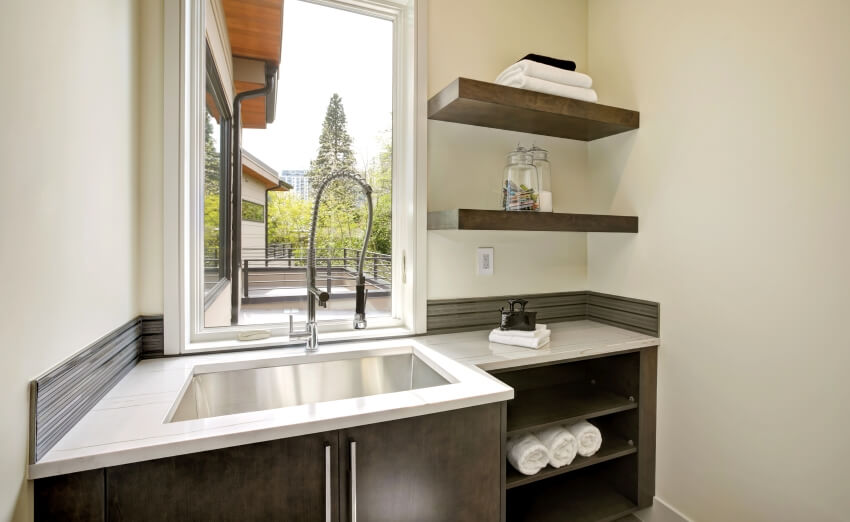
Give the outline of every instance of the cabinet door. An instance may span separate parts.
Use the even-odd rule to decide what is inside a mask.
[[[341,520],[352,521],[365,522],[445,521],[458,522],[484,522],[501,520],[501,402],[453,411],[341,430],[340,441],[341,465],[345,471],[341,475]]]
[[[325,522],[338,520],[338,432],[334,431],[198,453],[108,468],[106,472],[106,502],[109,521],[228,520],[241,521],[264,520],[280,520]],[[326,510],[328,500],[331,508],[329,516]]]

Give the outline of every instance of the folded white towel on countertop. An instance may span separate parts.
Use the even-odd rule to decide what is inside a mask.
[[[574,459],[577,453],[578,445],[575,437],[567,430],[562,426],[554,426],[535,433],[535,435],[547,449],[549,453],[549,464],[555,468],[559,468],[565,465],[569,465]]]
[[[512,331],[502,331],[497,328],[490,332],[489,337],[489,342],[519,346],[528,348],[537,349],[549,343],[551,332],[543,329],[539,335],[535,330],[535,335],[530,337],[524,336],[512,335]]]
[[[537,78],[560,84],[584,88],[592,88],[592,80],[590,76],[582,73],[563,69],[526,59],[515,63],[504,70],[496,79],[496,83],[500,83],[500,80],[517,74],[521,74],[530,77]]]
[[[597,93],[592,89],[560,84],[549,81],[520,74],[514,74],[496,81],[496,83],[507,86],[559,96],[595,103],[598,101]]]
[[[600,449],[602,442],[602,438],[601,433],[598,428],[586,421],[581,422],[568,426],[567,429],[575,438],[578,444],[577,453],[582,456],[587,457],[594,455]]]
[[[508,462],[518,471],[526,475],[534,475],[546,466],[549,462],[549,455],[547,449],[531,432],[508,439],[506,445]]]

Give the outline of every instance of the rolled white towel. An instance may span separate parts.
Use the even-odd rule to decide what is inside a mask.
[[[582,456],[587,457],[594,455],[600,449],[602,442],[602,438],[601,433],[598,428],[586,421],[582,421],[567,427],[567,430],[576,438],[577,444],[577,453]]]
[[[549,461],[549,456],[547,448],[531,433],[527,433],[510,439],[506,442],[507,456],[508,460],[512,466],[520,472],[526,475],[533,475],[537,473],[547,465]]]
[[[596,92],[592,89],[560,84],[537,78],[531,77],[521,74],[514,74],[501,79],[496,82],[497,84],[539,92],[559,96],[596,103],[598,99]]]
[[[523,75],[565,85],[570,85],[583,88],[592,88],[592,80],[590,76],[579,72],[566,70],[530,60],[526,59],[515,63],[504,70],[497,78],[496,83],[505,78],[517,74],[523,74]]]
[[[559,468],[572,462],[577,454],[578,444],[575,437],[568,430],[561,426],[554,426],[535,433],[535,435],[547,449],[549,453],[549,464],[555,468]]]

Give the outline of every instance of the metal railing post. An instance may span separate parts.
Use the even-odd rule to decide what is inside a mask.
[[[243,267],[242,271],[243,275],[243,297],[248,299],[249,295],[249,275],[248,268],[249,260],[243,260]]]

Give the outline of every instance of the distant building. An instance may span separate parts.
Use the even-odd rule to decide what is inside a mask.
[[[293,187],[290,192],[303,199],[309,198],[310,185],[306,170],[283,170],[280,175],[280,179]]]

